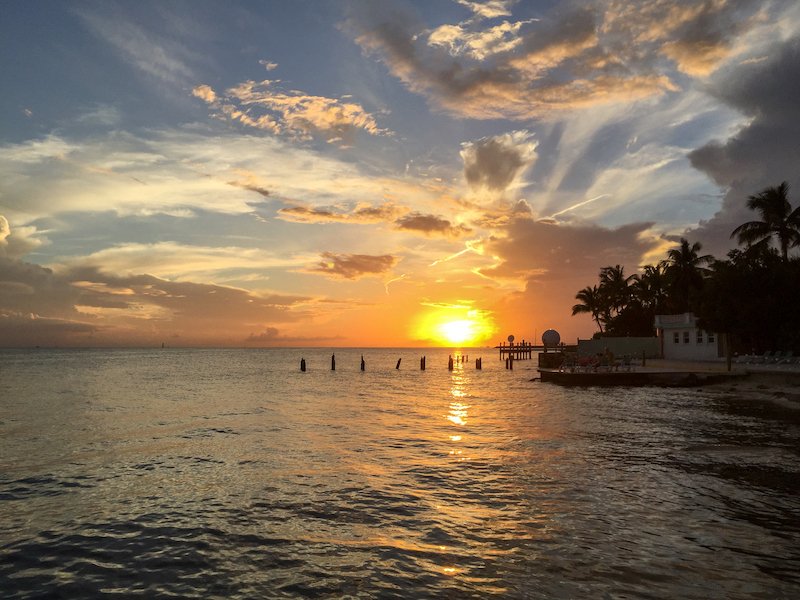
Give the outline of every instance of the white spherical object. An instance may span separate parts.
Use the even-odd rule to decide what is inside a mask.
[[[552,329],[547,329],[542,335],[542,341],[545,347],[552,348],[556,347],[561,341],[560,335],[557,331]]]

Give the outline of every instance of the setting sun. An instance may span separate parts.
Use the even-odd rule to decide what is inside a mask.
[[[447,346],[459,346],[463,345],[472,346],[479,345],[490,339],[496,332],[497,328],[490,312],[473,309],[465,310],[463,306],[454,306],[452,307],[444,307],[418,316],[414,329],[414,337],[421,341],[425,341]]]
[[[475,332],[476,322],[472,320],[456,320],[439,324],[438,332],[440,337],[450,343],[457,345],[472,341],[475,336]]]

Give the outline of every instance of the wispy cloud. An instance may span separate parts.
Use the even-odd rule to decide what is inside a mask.
[[[71,269],[82,268],[93,268],[106,273],[123,274],[147,273],[155,276],[178,280],[209,279],[213,280],[228,271],[263,271],[263,269],[296,267],[302,264],[302,259],[280,257],[271,252],[253,248],[231,247],[191,246],[174,242],[160,242],[151,244],[137,243],[120,244],[94,252],[85,256],[73,257],[64,260],[62,265]]]
[[[175,39],[165,38],[137,24],[117,10],[105,5],[102,10],[89,10],[86,6],[74,9],[91,32],[108,43],[124,61],[139,71],[170,87],[176,84],[185,86],[191,83],[196,77],[190,63],[198,58],[185,46]]]
[[[455,0],[460,4],[466,7],[479,17],[488,19],[511,15],[510,9],[518,0],[484,0],[480,1],[470,0]]]
[[[233,214],[251,213],[253,203],[291,198],[296,205],[355,205],[354,220],[389,218],[392,203],[375,204],[374,199],[386,197],[389,189],[411,203],[428,203],[438,198],[442,190],[418,181],[377,177],[361,172],[360,166],[310,149],[300,148],[278,138],[214,132],[204,128],[188,127],[148,132],[147,137],[116,131],[79,140],[55,135],[0,146],[0,184],[5,216],[12,221],[23,222],[64,211],[98,211],[113,210],[118,214],[152,214],[159,212],[191,216],[194,209]]]
[[[566,213],[571,212],[579,208],[587,205],[603,198],[609,197],[611,194],[602,194],[592,198],[579,202],[553,214],[548,218],[553,219]]]

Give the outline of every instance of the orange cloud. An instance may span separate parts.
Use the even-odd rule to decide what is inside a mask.
[[[406,211],[388,202],[378,206],[360,205],[350,212],[334,208],[299,206],[291,206],[278,209],[278,217],[282,220],[301,223],[319,223],[342,222],[361,224],[388,222]]]
[[[660,67],[664,57],[672,61],[679,71],[699,78],[714,71],[731,54],[734,41],[754,24],[758,4],[731,0],[710,0],[706,2],[678,4],[669,0],[644,0],[640,2],[584,3],[579,9],[548,16],[538,21],[509,24],[485,26],[481,20],[441,25],[426,37],[419,34],[426,29],[409,15],[381,14],[378,9],[353,16],[347,23],[363,49],[378,56],[411,91],[425,96],[435,105],[452,114],[479,119],[509,118],[522,120],[554,116],[563,111],[615,103],[628,103],[678,89],[669,71]]]
[[[420,232],[426,235],[442,235],[446,237],[455,238],[470,234],[473,231],[468,227],[462,224],[453,225],[449,220],[433,215],[414,212],[401,218],[396,221],[396,227],[399,229]]]
[[[368,276],[379,276],[393,268],[398,261],[397,257],[389,255],[338,254],[330,252],[323,252],[321,261],[314,267],[306,270],[311,273],[320,273],[331,277],[348,279],[353,280]]]
[[[374,117],[358,104],[345,100],[311,95],[296,91],[283,92],[276,87],[277,81],[264,80],[259,82],[247,81],[230,88],[221,97],[207,84],[198,85],[192,90],[192,94],[220,112],[223,117],[247,126],[303,139],[318,137],[332,141],[350,140],[359,129],[371,135],[388,135],[389,131],[378,127]]]

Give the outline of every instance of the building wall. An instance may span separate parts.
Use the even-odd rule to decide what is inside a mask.
[[[656,358],[660,357],[660,346],[658,337],[603,337],[605,338],[586,340],[578,340],[578,354],[582,356],[589,356],[604,353],[607,348],[618,358],[627,354],[634,358],[641,358],[643,350],[647,358]]]
[[[723,355],[723,346],[718,334],[701,330],[697,327],[695,317],[691,312],[678,315],[657,315],[655,319],[655,325],[659,337],[663,358],[675,360],[714,360]]]
[[[719,340],[716,334],[703,331],[695,327],[686,326],[680,329],[674,328],[661,330],[663,337],[663,354],[665,359],[682,360],[715,360],[720,356],[719,347]]]

